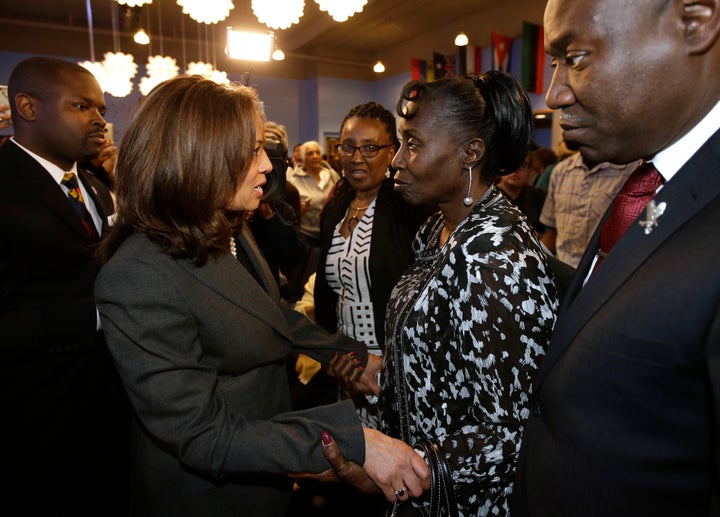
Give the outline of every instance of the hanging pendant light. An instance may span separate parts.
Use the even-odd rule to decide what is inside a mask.
[[[373,67],[373,71],[376,73],[382,73],[385,71],[385,67],[381,60],[378,60]]]
[[[105,91],[111,95],[118,97],[125,97],[130,94],[134,86],[132,80],[137,73],[138,66],[134,61],[134,57],[130,54],[126,54],[120,51],[119,35],[117,11],[117,4],[113,3],[111,9],[113,32],[113,40],[115,52],[106,52],[102,63],[105,70],[107,83]]]
[[[147,45],[150,43],[150,39],[148,35],[145,31],[145,30],[141,28],[137,30],[133,36],[133,40],[137,43],[141,45]]]
[[[179,67],[176,63],[176,59],[166,56],[156,55],[148,58],[148,62],[146,66],[147,77],[140,78],[139,89],[143,95],[147,95],[153,88],[162,82],[177,76],[179,71]]]
[[[285,29],[294,24],[297,24],[304,13],[304,0],[252,0],[251,4],[253,12],[259,21],[270,28],[277,29]]]
[[[454,42],[455,46],[466,46],[469,44],[469,40],[467,36],[464,32],[461,32],[455,37]]]
[[[175,58],[164,56],[163,39],[162,10],[158,4],[158,36],[160,55],[149,56],[146,68],[146,76],[141,79],[138,86],[140,91],[143,95],[147,95],[156,86],[166,80],[176,77],[180,71]],[[148,11],[148,26],[150,26],[150,15]]]
[[[327,12],[336,21],[343,22],[356,13],[362,12],[364,6],[367,4],[367,0],[315,0],[321,10]]]
[[[126,5],[129,7],[140,7],[146,4],[151,4],[153,0],[116,0],[118,4],[122,5]]]
[[[106,73],[102,63],[95,61],[94,41],[93,30],[93,21],[91,4],[90,0],[86,0],[86,11],[88,23],[90,58],[89,62],[88,60],[77,63],[79,64],[91,72],[95,77],[103,91],[107,91],[107,82]]]
[[[219,22],[227,18],[230,12],[234,7],[232,0],[177,0],[177,4],[182,7],[183,12],[199,23],[214,24]]]

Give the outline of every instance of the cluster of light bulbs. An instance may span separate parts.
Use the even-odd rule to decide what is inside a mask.
[[[94,74],[104,91],[116,97],[124,97],[130,94],[138,67],[132,55],[119,52],[106,52],[102,62],[83,61],[79,63]],[[252,8],[258,21],[274,29],[285,29],[298,22],[304,13],[305,0],[252,0]],[[232,0],[175,0],[183,12],[199,23],[214,24],[226,19],[234,6]],[[146,67],[147,75],[140,80],[139,88],[142,94],[147,95],[157,84],[178,75],[179,68],[174,58],[166,56],[157,55],[149,57]],[[356,13],[361,13],[368,0],[315,0],[321,10],[327,12],[336,21],[343,22]],[[187,65],[186,74],[191,75],[200,75],[222,84],[229,83],[227,73],[214,69],[213,65],[202,62],[192,62]],[[151,4],[153,0],[116,0],[118,4],[130,7],[141,7],[147,4]],[[139,29],[134,36],[135,43],[145,45],[149,44],[150,38],[143,29]],[[275,49],[272,55],[272,60],[283,60],[285,56],[281,49]],[[384,73],[385,67],[379,59],[372,69],[377,73]]]

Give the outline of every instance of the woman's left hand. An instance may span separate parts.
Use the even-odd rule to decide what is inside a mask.
[[[368,359],[367,366],[361,362],[352,351],[351,353],[343,355],[338,354],[334,356],[328,364],[326,370],[329,375],[336,378],[340,384],[353,394],[366,394],[379,395],[380,391],[378,381],[378,377],[382,364],[382,357],[372,354],[368,354]]]
[[[323,454],[331,466],[331,468],[317,474],[305,473],[290,473],[291,477],[298,479],[309,479],[321,482],[344,482],[353,486],[361,492],[367,494],[371,494],[380,493],[379,489],[361,466],[354,462],[346,460],[343,456],[337,444],[328,432],[324,430],[322,437]]]

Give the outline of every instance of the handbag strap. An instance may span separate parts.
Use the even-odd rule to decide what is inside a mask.
[[[423,451],[430,469],[431,479],[430,506],[430,517],[440,517],[443,513],[443,509],[448,517],[458,517],[458,508],[449,470],[446,463],[444,456],[439,450],[438,445],[428,440],[423,440],[413,445],[413,447]]]

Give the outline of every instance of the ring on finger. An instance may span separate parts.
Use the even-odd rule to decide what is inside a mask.
[[[407,490],[407,487],[403,486],[397,490],[395,490],[394,495],[398,498],[402,498],[405,494]]]

